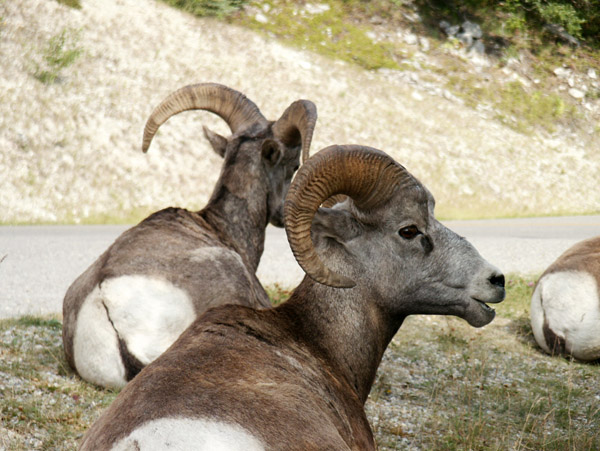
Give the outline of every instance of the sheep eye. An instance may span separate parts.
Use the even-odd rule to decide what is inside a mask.
[[[403,228],[398,231],[399,235],[403,238],[408,240],[412,239],[418,235],[422,234],[421,233],[416,226],[412,225]]]

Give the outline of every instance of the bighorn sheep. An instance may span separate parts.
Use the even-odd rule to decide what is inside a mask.
[[[485,304],[501,302],[505,296],[503,274],[484,260],[470,244],[437,221],[433,216],[434,200],[429,191],[403,167],[381,151],[363,146],[330,146],[308,160],[298,172],[290,188],[285,205],[286,232],[293,252],[307,276],[294,291],[288,301],[273,309],[259,310],[233,305],[211,309],[193,323],[168,350],[129,383],[83,438],[82,450],[162,448],[169,444],[177,449],[312,450],[375,449],[374,439],[363,408],[383,353],[406,316],[413,314],[450,314],[460,316],[477,328],[491,322],[496,312]],[[331,209],[318,207],[333,194],[346,194],[351,198]]]
[[[235,303],[256,307],[271,307],[268,297],[255,274],[264,247],[265,229],[269,222],[276,226],[283,227],[283,204],[291,179],[299,164],[301,152],[303,160],[307,158],[317,115],[314,103],[301,99],[291,104],[276,122],[266,120],[254,103],[238,92],[218,84],[199,84],[184,87],[170,94],[157,106],[146,123],[143,139],[143,151],[147,150],[158,127],[170,117],[183,111],[197,109],[210,111],[225,120],[233,134],[227,139],[205,128],[205,135],[214,149],[225,161],[208,205],[198,213],[178,208],[168,208],[155,213],[121,235],[68,289],[63,302],[63,342],[67,360],[83,379],[104,387],[121,387],[172,344],[194,319],[208,308],[225,303]]]
[[[600,360],[600,236],[577,243],[566,251],[553,263],[546,270],[539,279],[531,299],[530,319],[535,339],[540,347],[547,353],[569,356],[585,361]]]

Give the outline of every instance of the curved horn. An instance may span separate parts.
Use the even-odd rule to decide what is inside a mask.
[[[274,123],[272,128],[274,135],[287,145],[294,145],[300,137],[302,147],[302,164],[309,158],[309,151],[317,118],[317,110],[315,104],[308,100],[297,100],[290,105],[284,112],[280,118]]]
[[[220,116],[229,126],[233,134],[248,127],[257,122],[267,124],[267,121],[255,104],[241,93],[223,85],[212,83],[202,83],[183,87],[171,93],[154,109],[147,121],[144,129],[142,151],[147,151],[154,136],[159,127],[172,116],[184,111],[198,109],[207,110]]]
[[[347,288],[355,286],[355,282],[347,277],[335,273],[325,266],[315,251],[311,237],[311,227],[313,219],[320,205],[332,196],[338,194],[345,194],[352,198],[356,207],[366,212],[384,204],[396,190],[417,183],[410,173],[382,151],[364,146],[349,145],[345,146],[331,146],[322,150],[309,159],[299,170],[290,187],[285,204],[285,227],[289,243],[296,259],[305,272],[315,281],[332,287]]]

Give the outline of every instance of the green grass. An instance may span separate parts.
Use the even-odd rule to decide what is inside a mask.
[[[80,0],[57,0],[58,2],[72,8],[77,9],[81,9],[81,5]]]
[[[240,8],[247,1],[243,0],[163,0],[165,3],[201,17],[206,16],[223,17]]]
[[[380,449],[467,450],[600,450],[600,366],[585,364],[546,355],[536,347],[529,325],[529,303],[535,279],[509,275],[507,279],[507,299],[497,306],[497,318],[485,328],[474,329],[458,318],[422,316],[408,318],[388,348],[366,407]],[[54,317],[24,317],[0,321],[0,449],[75,449],[77,442],[101,412],[116,396],[115,392],[101,389],[81,381],[69,368],[63,356],[60,321]],[[275,286],[267,289],[275,305],[289,298],[290,290]]]
[[[42,64],[34,63],[34,77],[44,84],[52,84],[59,80],[62,71],[73,64],[81,55],[83,51],[78,45],[79,36],[76,30],[66,28],[61,31],[50,38],[46,46],[41,53]]]
[[[600,422],[600,367],[545,355],[536,347],[529,324],[529,304],[535,279],[510,276],[507,280],[507,299],[497,307],[498,318],[484,329],[473,329],[457,318],[440,318],[433,327],[424,317],[411,318],[401,329],[388,350],[378,376],[374,392],[380,393],[380,384],[388,395],[418,411],[425,409],[420,429],[407,437],[395,437],[388,432],[397,420],[393,414],[381,415],[376,430],[381,449],[403,449],[405,443],[417,444],[420,449],[451,450],[600,450],[600,432],[597,427]],[[404,396],[406,381],[390,381],[390,373],[403,366],[409,366],[412,379],[420,381],[410,387],[410,396]],[[371,411],[377,411],[377,405],[370,404]]]
[[[27,316],[21,318],[0,321],[0,449],[76,449],[76,443],[103,408],[109,405],[117,394],[113,391],[103,390],[82,381],[72,372],[64,358],[61,335],[62,326],[59,320],[53,317],[45,318]]]
[[[375,42],[368,34],[371,28],[367,26],[353,22],[347,10],[347,3],[341,0],[329,0],[318,5],[326,5],[328,9],[313,13],[307,12],[303,4],[292,2],[261,2],[255,4],[261,6],[262,15],[268,18],[267,22],[257,20],[255,15],[242,16],[238,21],[253,30],[275,36],[281,40],[294,46],[316,52],[334,59],[338,59],[352,63],[367,69],[391,68],[398,69],[399,65],[396,59],[397,50],[393,44],[385,41]]]

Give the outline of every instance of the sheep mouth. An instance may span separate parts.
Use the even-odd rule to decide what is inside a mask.
[[[491,313],[496,311],[484,302],[478,299],[472,298],[472,299],[480,305],[484,311]]]

